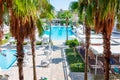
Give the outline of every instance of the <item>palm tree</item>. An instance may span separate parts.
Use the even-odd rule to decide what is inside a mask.
[[[68,39],[68,28],[69,22],[69,18],[71,18],[71,14],[70,11],[66,11],[65,13],[64,11],[66,22],[66,42]]]
[[[30,38],[31,40],[32,49],[33,63],[33,70],[34,78],[33,76],[34,80],[38,79],[36,77],[35,62],[35,53],[34,44],[35,38],[34,33],[35,35],[34,31],[35,33],[35,25],[36,19],[37,13],[36,15],[37,10],[36,7],[35,2],[37,2],[37,0],[34,0],[34,3],[33,0],[30,0],[26,2],[26,0],[22,1],[16,0],[14,0],[14,3],[12,7],[11,7],[9,11],[10,11],[10,30],[12,34],[13,38],[14,36],[17,42],[17,54],[19,74],[19,79],[22,80],[24,79],[23,74],[23,60],[24,58],[23,45],[24,38]],[[11,8],[13,7],[14,5],[14,8]],[[39,6],[38,4],[37,7]]]
[[[80,19],[84,22],[85,32],[86,37],[85,48],[85,67],[84,80],[87,80],[88,78],[87,74],[88,70],[88,54],[90,42],[90,35],[91,27],[93,24],[94,17],[92,15],[92,6],[91,8],[92,4],[91,5],[92,1],[86,0],[81,0],[83,1],[79,0],[79,13]]]
[[[15,13],[12,8],[13,4],[11,3],[14,1],[10,0],[1,0],[0,3],[1,8],[0,6],[1,10],[0,8],[1,12],[0,16],[1,14],[0,19],[1,20],[2,20],[3,15],[4,11],[4,7],[2,6],[7,6],[8,10],[9,9],[11,20],[10,19],[11,25],[12,30],[11,28],[12,32],[13,30],[12,34],[15,38],[17,41],[17,56],[18,60],[17,58],[19,69],[19,79],[22,80],[23,80],[23,68],[22,67],[24,54],[23,49],[23,44],[24,38],[18,37],[21,35],[19,31],[20,30],[21,30],[20,26],[22,25],[20,24],[22,20],[22,18],[20,16],[16,15],[15,14]],[[0,24],[1,27],[2,21]],[[2,5],[5,4],[7,5]],[[17,29],[16,27],[17,25]],[[16,33],[17,31],[17,35]]]
[[[37,80],[36,74],[35,61],[35,29],[34,27],[33,31],[30,36],[31,43],[32,53],[33,69],[34,78],[32,79]],[[41,1],[37,0],[37,4],[38,2],[37,6],[35,6],[36,4],[34,5],[38,11],[37,12],[47,11],[46,10],[45,4],[47,6],[48,5],[48,1],[47,0],[43,0]],[[39,33],[39,35],[42,35],[43,31],[43,29],[40,19],[37,19],[36,23]],[[35,22],[31,16],[31,25],[35,26],[34,22]],[[41,10],[38,9],[41,8]],[[36,14],[39,15],[41,14]],[[38,18],[40,18],[39,16]],[[38,5],[39,5],[39,6],[38,7]]]
[[[70,3],[69,8],[72,12],[75,11],[76,12],[77,11],[78,13],[78,1],[74,1]]]
[[[66,17],[66,42],[68,39],[68,21],[69,21],[68,17]]]
[[[51,38],[51,26],[52,20],[54,17],[53,10],[54,12],[54,7],[51,5],[47,6],[50,8],[46,10],[48,10],[47,15],[47,17],[46,17],[50,22],[50,33],[49,40],[50,46],[52,41]]]
[[[35,59],[35,27],[33,19],[31,17],[31,26],[34,26],[33,30],[30,36],[31,43],[32,55],[33,68],[33,76],[34,74],[33,80],[37,80],[36,73],[36,69],[35,64],[36,66]]]
[[[49,38],[49,44],[50,44],[49,48],[51,48],[51,26],[52,18],[54,18],[54,13],[53,15],[54,8],[50,3],[50,1],[48,1],[49,3],[45,6],[47,7],[43,9],[45,9],[43,13],[42,11],[41,17],[42,16],[41,18],[46,18],[48,21],[50,25],[49,24],[50,29]]]
[[[74,23],[75,21],[76,28],[77,26],[78,17],[77,19],[76,15],[78,15],[78,7],[79,9],[78,1],[74,1],[72,2],[71,2],[69,6],[69,10],[72,12],[73,16],[73,18],[72,16]]]
[[[120,8],[119,10],[118,8],[117,17],[117,21],[116,19],[117,22],[116,27],[119,32],[120,30]],[[117,7],[119,8],[119,6]]]
[[[4,5],[5,1],[4,0],[0,0],[0,44],[3,36],[3,25],[2,27],[3,23],[3,17],[5,9],[4,11]]]
[[[96,4],[95,7],[96,7],[95,14],[95,29],[97,33],[100,33],[101,32],[103,36],[103,45],[104,49],[103,54],[105,55],[103,55],[105,62],[104,61],[105,69],[105,80],[109,80],[109,75],[110,65],[109,67],[110,63],[110,58],[111,54],[110,47],[110,43],[111,33],[114,25],[116,12],[118,8],[117,5],[119,5],[119,0],[96,0],[95,3]]]

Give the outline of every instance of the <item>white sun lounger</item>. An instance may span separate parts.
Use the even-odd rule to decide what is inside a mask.
[[[44,67],[48,67],[50,63],[50,61],[48,60],[42,60],[41,62],[41,66]]]

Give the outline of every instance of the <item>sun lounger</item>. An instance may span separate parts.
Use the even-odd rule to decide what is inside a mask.
[[[51,62],[51,57],[52,56],[48,55],[45,57],[47,58],[41,61],[41,66],[44,67],[48,67]]]
[[[44,67],[48,67],[50,63],[50,61],[48,60],[42,60],[41,62],[41,66]]]
[[[4,75],[0,75],[0,80],[8,80],[9,76],[10,75],[5,74]]]

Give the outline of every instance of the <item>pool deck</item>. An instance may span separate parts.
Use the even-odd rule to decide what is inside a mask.
[[[52,55],[52,59],[50,65],[47,67],[42,67],[41,64],[41,60],[44,60],[46,58],[46,54],[45,56],[44,51],[46,47],[45,46],[41,47],[43,46],[36,46],[36,59],[35,57],[36,61],[36,70],[37,80],[40,80],[42,76],[43,77],[47,77],[48,79],[49,80],[66,80],[68,79],[65,79],[65,75],[64,72],[65,74],[64,63],[63,64],[64,59],[62,53],[62,49],[61,49],[62,47],[65,48],[64,44],[63,46],[63,41],[61,44],[58,40],[57,42],[53,42],[54,45],[52,49],[53,49],[52,52],[51,57]],[[27,55],[26,58],[25,63],[23,68],[24,74],[23,72],[24,76],[24,80],[33,80],[33,72],[32,59],[32,55]],[[16,62],[10,69],[6,70],[2,70],[0,71],[0,75],[4,75],[5,74],[9,75],[9,76],[8,80],[19,80],[18,69]],[[79,79],[79,80],[83,80],[84,79],[84,75],[83,73],[79,75]],[[73,78],[75,79],[70,79],[70,76],[68,80],[76,80],[78,79],[78,77]],[[93,80],[91,79],[90,78],[91,77],[90,75],[89,77],[90,80]],[[48,46],[47,49],[48,51]]]
[[[41,67],[41,60],[44,60],[46,57],[44,53],[44,48],[46,47],[40,47],[36,49],[36,66],[37,80],[40,80],[41,77],[47,77],[48,79],[49,80],[64,80],[64,75],[63,68],[62,57],[60,53],[61,53],[61,49],[56,47],[54,48],[51,55],[52,57],[52,61],[48,67]],[[32,66],[33,68],[32,63],[32,55],[27,55],[26,59],[26,63],[25,63],[23,68],[24,70],[23,69],[24,73],[24,80],[33,80],[33,73],[32,68],[33,70]],[[18,68],[16,64],[16,62],[10,69],[6,70],[1,70],[0,73],[2,73],[2,75],[7,74],[9,75],[9,80],[19,80],[18,75]]]

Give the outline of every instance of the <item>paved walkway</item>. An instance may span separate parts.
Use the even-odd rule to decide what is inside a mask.
[[[51,55],[52,57],[52,61],[48,67],[41,67],[41,60],[44,60],[46,57],[44,53],[44,47],[40,47],[36,49],[36,66],[37,76],[37,80],[40,80],[41,77],[47,77],[48,79],[49,80],[64,80],[63,63],[62,65],[63,58],[61,56],[61,49],[56,46],[56,48],[55,46]],[[24,68],[24,80],[33,80],[33,75],[32,68],[33,70],[32,65],[32,55],[27,55],[27,60],[23,68]],[[1,73],[4,74],[8,74],[9,76],[9,80],[18,80],[18,68],[15,63],[9,70],[2,70]]]
[[[63,46],[62,43],[55,43],[54,47],[53,48],[52,54],[51,55],[52,57],[50,65],[47,67],[42,67],[41,65],[41,61],[45,59],[46,59],[46,54],[45,56],[44,51],[47,48],[43,47],[37,47],[36,50],[36,59],[35,57],[36,61],[36,66],[37,80],[40,80],[41,77],[47,77],[48,79],[49,80],[65,80],[64,74],[65,72],[65,68],[62,68],[66,65],[63,65],[65,58],[64,60],[62,56],[64,55],[60,54],[63,52],[61,48],[63,47],[65,48],[64,44]],[[28,55],[27,54],[26,59],[23,69],[24,67],[24,80],[33,80],[33,72],[32,59],[32,55]],[[18,68],[16,64],[16,62],[10,69],[6,70],[2,70],[1,72],[4,76],[4,74],[8,74],[9,76],[9,80],[19,80],[18,73]],[[73,79],[67,79],[70,80],[78,80],[79,77],[79,80],[83,80],[84,79],[84,75],[82,74],[76,75],[76,76],[69,74],[72,78]],[[48,51],[48,48],[47,49]],[[90,79],[90,76],[89,77]]]

